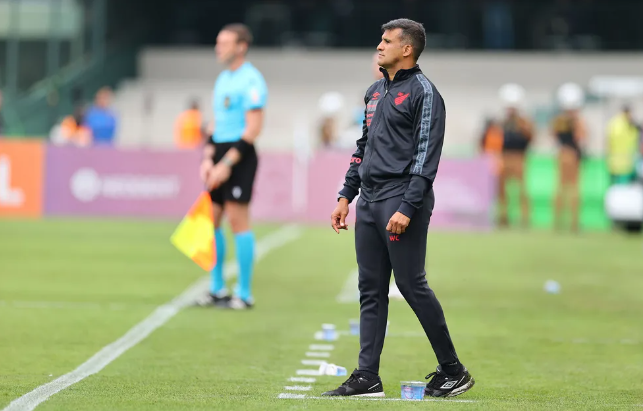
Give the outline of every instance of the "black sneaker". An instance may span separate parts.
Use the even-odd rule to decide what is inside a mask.
[[[231,296],[227,294],[227,292],[216,294],[212,294],[210,293],[198,299],[195,303],[195,305],[205,307],[212,307],[227,308],[228,305],[231,299]]]
[[[360,374],[356,369],[348,379],[340,386],[337,389],[323,393],[322,396],[346,396],[369,397],[384,397],[385,395],[380,377],[369,379]]]
[[[457,376],[451,376],[445,373],[439,365],[436,370],[436,371],[426,376],[426,380],[432,378],[428,383],[425,389],[425,395],[433,397],[453,397],[462,394],[470,389],[476,382],[463,365],[462,370]]]

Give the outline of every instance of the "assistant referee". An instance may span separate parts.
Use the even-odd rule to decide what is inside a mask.
[[[217,261],[213,270],[210,292],[200,304],[224,308],[243,309],[251,308],[254,303],[251,288],[254,264],[255,238],[250,226],[249,206],[252,197],[258,159],[254,144],[262,129],[268,89],[262,75],[245,57],[252,40],[252,34],[244,24],[231,24],[224,27],[217,36],[216,50],[217,60],[227,67],[217,78],[213,92],[214,132],[205,148],[201,169],[201,177],[208,188],[213,202]],[[224,213],[235,236],[235,247],[239,266],[237,286],[232,295],[228,291],[222,274],[226,252],[225,238],[221,229],[221,221]]]

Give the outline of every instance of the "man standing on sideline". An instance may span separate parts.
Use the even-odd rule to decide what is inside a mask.
[[[243,24],[231,24],[224,27],[217,36],[216,53],[218,61],[228,67],[218,76],[213,93],[214,123],[213,135],[206,145],[200,171],[201,177],[210,191],[213,203],[217,262],[211,274],[212,278],[210,293],[205,300],[199,301],[200,305],[212,305],[225,308],[242,309],[252,308],[254,302],[251,291],[255,248],[255,238],[249,223],[249,209],[258,162],[254,144],[262,129],[267,93],[267,89],[263,76],[245,57],[252,40],[251,31]],[[227,291],[223,275],[223,267],[226,254],[225,239],[221,227],[221,221],[224,213],[235,236],[236,253],[239,266],[237,286],[232,297]]]
[[[359,366],[341,386],[322,395],[331,396],[385,396],[379,373],[380,357],[384,342],[388,312],[388,297],[390,277],[393,270],[397,286],[417,316],[433,348],[439,363],[436,371],[427,376],[426,395],[436,397],[456,396],[473,387],[474,380],[459,360],[449,334],[442,308],[426,281],[425,264],[428,226],[435,202],[433,188],[443,145],[446,112],[443,99],[433,84],[425,77],[416,62],[425,46],[426,34],[422,24],[406,19],[397,19],[383,25],[378,61],[384,76],[370,87],[365,95],[366,111],[362,137],[357,141],[357,149],[352,157],[343,188],[339,194],[338,204],[331,216],[331,224],[336,232],[347,227],[345,220],[349,210],[349,204],[361,190],[356,209],[355,247],[359,272],[360,310],[360,343]]]

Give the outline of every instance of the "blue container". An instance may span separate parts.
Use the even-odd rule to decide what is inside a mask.
[[[359,335],[360,328],[359,321],[360,320],[350,320],[349,322],[350,330],[350,334],[355,336]]]
[[[334,324],[322,324],[322,339],[326,341],[334,341],[338,339],[338,332],[337,334],[336,328]]]
[[[426,383],[419,381],[401,381],[401,398],[404,400],[423,400],[424,396],[424,392],[426,385]]]

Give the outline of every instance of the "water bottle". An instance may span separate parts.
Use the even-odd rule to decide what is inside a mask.
[[[323,340],[328,341],[333,341],[337,340],[337,333],[336,328],[334,324],[322,324],[322,334]]]
[[[323,364],[320,368],[319,372],[321,375],[336,376],[346,376],[347,374],[347,370],[345,367],[339,366],[335,364]]]

